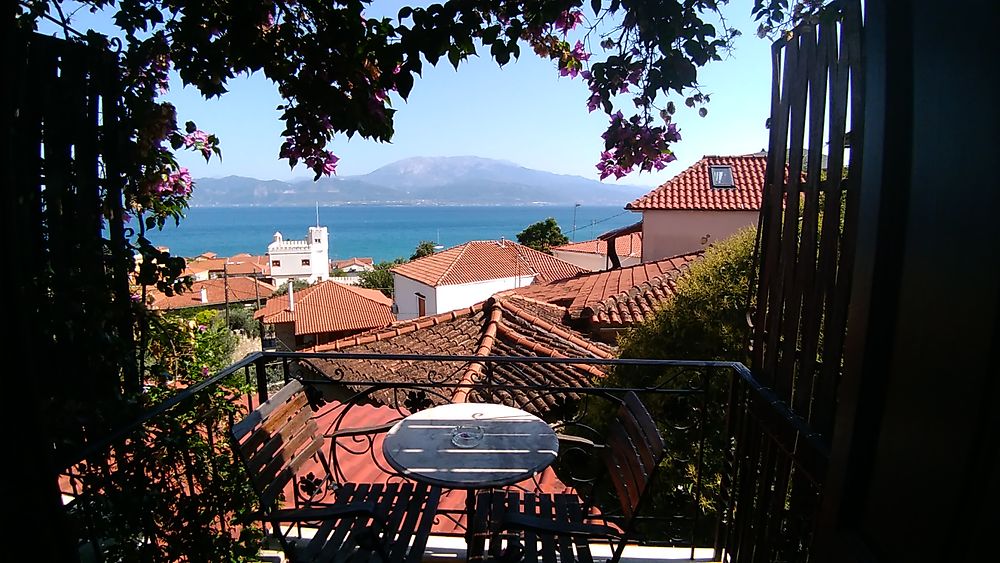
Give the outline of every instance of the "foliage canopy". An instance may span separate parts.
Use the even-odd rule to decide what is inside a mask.
[[[417,246],[410,258],[410,260],[415,260],[427,256],[433,255],[436,250],[436,243],[432,241],[421,241]]]
[[[528,226],[524,230],[517,234],[517,239],[519,243],[539,251],[551,254],[551,248],[560,245],[566,244],[570,241],[562,232],[558,224],[554,218],[551,217]]]
[[[406,259],[398,258],[391,261],[384,261],[376,263],[373,270],[362,272],[359,277],[358,286],[367,288],[380,290],[384,294],[389,297],[393,297],[394,287],[394,279],[391,269],[398,265],[405,263]]]

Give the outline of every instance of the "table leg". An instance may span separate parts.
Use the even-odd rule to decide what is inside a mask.
[[[473,534],[473,519],[475,510],[476,494],[475,490],[471,489],[466,489],[466,504],[465,508],[466,512],[466,543],[467,549],[471,547],[474,539]]]

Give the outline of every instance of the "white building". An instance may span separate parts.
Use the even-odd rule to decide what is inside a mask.
[[[281,232],[276,232],[272,242],[268,246],[267,254],[270,267],[270,273],[276,285],[292,280],[304,280],[310,283],[327,280],[329,276],[329,248],[327,227],[309,227],[307,240],[284,240]]]
[[[394,280],[394,306],[398,320],[404,320],[462,309],[483,301],[498,292],[537,283],[569,278],[584,271],[579,267],[511,241],[473,241],[403,264],[392,269]]]

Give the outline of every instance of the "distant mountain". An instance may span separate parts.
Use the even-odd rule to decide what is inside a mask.
[[[606,184],[579,176],[563,175],[526,168],[507,161],[467,156],[457,157],[414,157],[391,163],[365,175],[324,178],[316,182],[301,180],[289,182],[234,176],[198,179],[190,204],[194,207],[252,206],[299,206],[354,204],[411,205],[570,205],[577,203],[590,206],[609,205],[624,205],[651,190],[652,186],[629,186]]]

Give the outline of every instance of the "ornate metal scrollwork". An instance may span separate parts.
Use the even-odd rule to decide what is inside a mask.
[[[434,403],[428,398],[427,393],[421,390],[414,391],[406,391],[406,397],[403,402],[403,406],[411,413],[413,413],[424,410],[431,407]]]
[[[343,368],[338,366],[334,368],[332,375],[330,374],[325,374],[328,378],[335,382],[339,382],[344,381],[345,376]]]

